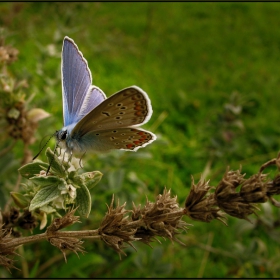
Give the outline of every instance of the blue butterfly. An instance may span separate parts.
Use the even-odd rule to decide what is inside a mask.
[[[136,86],[132,86],[124,89],[107,98],[103,91],[97,87],[92,85],[92,77],[86,60],[72,39],[65,37],[63,42],[61,71],[62,73],[62,87],[63,107],[64,127],[55,133],[57,143],[70,154],[76,153],[80,154],[89,151],[108,151],[112,149],[116,149],[134,151],[149,144],[155,140],[156,136],[151,132],[138,128],[141,125],[149,121],[152,114],[152,108],[150,100],[147,94],[140,88]]]

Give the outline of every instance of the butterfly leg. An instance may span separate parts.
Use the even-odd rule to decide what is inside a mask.
[[[62,162],[63,161],[64,163],[66,151],[64,151]]]
[[[68,162],[71,162],[73,154],[71,150],[70,156],[68,160]]]
[[[81,157],[79,161],[79,164],[81,168],[83,168],[82,164],[82,160],[83,156],[87,153],[85,152]]]

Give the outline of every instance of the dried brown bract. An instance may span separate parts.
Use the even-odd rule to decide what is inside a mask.
[[[192,184],[190,192],[185,202],[185,212],[191,219],[206,222],[210,222],[214,219],[217,219],[221,221],[226,224],[226,220],[224,214],[220,210],[215,199],[214,194],[209,194],[210,189],[211,190],[215,188],[209,186],[209,181],[199,180],[198,184],[194,184],[194,180],[192,176]]]
[[[266,184],[267,190],[267,196],[274,206],[280,208],[280,202],[279,202],[274,198],[271,196],[280,194],[280,174],[277,174],[274,179]],[[269,166],[275,165],[278,169],[280,172],[280,154],[279,152],[277,158],[271,160],[262,165],[260,169],[260,173],[262,171]]]
[[[30,230],[34,229],[37,225],[37,223],[36,219],[32,214],[32,213],[27,210],[25,210],[21,212],[17,209],[13,207],[11,207],[11,209],[2,213],[2,217],[3,229],[9,230],[12,236],[17,237],[21,236],[21,233],[16,230],[17,226],[25,230]]]
[[[53,220],[51,225],[47,228],[47,232],[50,236],[55,232],[61,229],[71,225],[77,222],[80,222],[80,217],[78,216],[74,216],[75,212],[78,209],[76,208],[68,212],[61,218],[56,218]]]
[[[139,219],[143,222],[142,226],[137,229],[135,236],[142,239],[139,240],[146,244],[151,243],[156,237],[156,236],[170,239],[181,243],[175,236],[182,230],[187,230],[187,223],[181,220],[184,213],[184,209],[179,207],[177,200],[177,196],[171,198],[171,193],[165,189],[164,190],[163,194],[158,195],[154,203],[147,201],[143,209],[135,208],[134,206],[133,216],[139,216]]]
[[[21,228],[28,230],[32,230],[33,229],[38,225],[37,220],[32,214],[32,213],[27,210],[25,210],[23,214],[24,215],[21,215],[19,219],[18,224]]]
[[[61,250],[62,254],[63,253],[65,260],[65,262],[67,262],[66,255],[67,250],[69,250],[73,252],[78,256],[78,252],[84,253],[85,252],[83,248],[84,247],[80,245],[84,243],[79,238],[69,237],[51,237],[53,238],[49,238],[49,242],[54,246]]]
[[[127,227],[129,223],[128,216],[125,215],[130,211],[125,210],[126,203],[120,206],[118,201],[116,208],[113,207],[114,199],[113,195],[110,206],[107,205],[108,211],[105,216],[99,227],[98,232],[99,235],[104,242],[115,250],[120,254],[125,254],[122,248],[124,247],[124,243],[128,243],[129,245],[133,247],[131,242],[139,239],[134,237],[136,229]]]
[[[73,251],[77,256],[79,252],[85,252],[82,246],[80,245],[84,243],[79,238],[63,236],[59,237],[60,236],[54,237],[55,236],[56,236],[57,231],[61,229],[71,225],[77,222],[79,222],[79,216],[74,216],[74,212],[78,209],[76,208],[68,212],[66,215],[61,218],[57,218],[53,220],[52,224],[48,227],[46,232],[49,242],[54,246],[55,246],[60,249],[64,256],[65,260],[66,261],[67,261],[66,256],[66,251],[68,250]]]
[[[8,248],[3,247],[2,244],[4,244],[12,240],[13,240],[12,234],[11,233],[12,231],[10,230],[0,229],[0,266],[4,266],[10,273],[10,269],[14,268],[17,269],[14,265],[14,260],[9,256],[18,255],[15,251],[16,247],[12,247]]]
[[[219,207],[225,212],[230,215],[241,219],[245,219],[249,221],[248,216],[253,213],[256,214],[255,210],[259,209],[252,204],[247,202],[241,195],[240,192],[237,192],[237,188],[244,183],[245,179],[244,178],[245,174],[242,175],[239,170],[235,171],[229,171],[228,168],[223,178],[218,185],[215,191],[215,198]],[[248,192],[247,195],[248,198]]]
[[[267,201],[267,183],[266,185],[267,179],[267,175],[265,174],[259,173],[252,176],[248,179],[244,181],[241,187],[240,191],[240,195],[244,201],[251,203],[262,203]]]

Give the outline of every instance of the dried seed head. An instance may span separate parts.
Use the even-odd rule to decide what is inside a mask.
[[[126,203],[120,206],[118,201],[116,208],[113,207],[114,199],[113,195],[110,206],[107,205],[108,211],[105,216],[99,228],[98,232],[101,238],[104,242],[115,250],[120,254],[125,254],[123,250],[124,243],[126,243],[133,247],[134,246],[130,243],[139,239],[134,236],[136,230],[132,228],[127,228],[128,222],[129,224],[128,218],[129,217],[125,215],[130,211],[125,210]]]
[[[22,228],[27,230],[31,230],[35,228],[37,225],[38,224],[35,217],[32,214],[32,213],[27,210],[25,210],[23,214],[20,217],[18,221],[18,225]]]
[[[215,195],[216,199],[218,202],[227,201],[230,199],[232,202],[235,198],[235,200],[239,200],[239,195],[236,191],[236,188],[243,183],[245,174],[241,175],[240,170],[234,171],[229,171],[228,167],[227,170],[223,178],[218,185],[215,191]]]
[[[18,268],[14,266],[14,262],[15,262],[14,260],[4,255],[0,254],[0,266],[3,266],[11,273],[10,269],[15,269],[19,270]]]
[[[78,209],[76,208],[68,212],[61,218],[57,218],[53,220],[51,225],[47,228],[47,232],[50,236],[53,234],[51,233],[61,229],[80,221],[80,217],[78,216],[74,216],[75,212]]]
[[[186,200],[185,205],[185,214],[189,216],[191,219],[205,222],[209,222],[213,220],[213,219],[217,219],[221,221],[226,224],[224,215],[217,206],[217,204],[213,194],[209,194],[209,191],[214,188],[209,186],[209,182],[201,179],[195,186],[193,176],[192,178],[192,184],[190,192]]]
[[[140,241],[148,244],[154,240],[156,236],[159,236],[180,242],[175,236],[179,233],[180,230],[187,230],[187,224],[183,221],[181,219],[184,214],[184,209],[180,208],[177,201],[177,197],[171,197],[171,193],[165,189],[164,190],[163,194],[158,195],[155,203],[152,203],[147,200],[146,204],[141,211],[141,217],[145,225],[137,229],[135,236],[142,239]]]
[[[244,201],[252,203],[261,203],[267,201],[267,186],[266,188],[267,175],[260,173],[259,173],[252,176],[248,179],[244,181],[241,187],[240,191],[240,195]]]
[[[185,207],[186,209],[190,209],[194,207],[195,205],[203,200],[211,188],[209,185],[209,181],[206,182],[206,181],[200,179],[200,180],[196,186],[194,183],[194,179],[192,176],[192,183],[190,192],[185,202]]]
[[[14,265],[14,260],[7,256],[19,255],[15,252],[15,247],[6,248],[1,245],[13,240],[12,233],[12,229],[9,230],[5,229],[1,228],[3,229],[0,229],[0,266],[3,266],[10,272],[11,267],[12,268],[17,269]]]
[[[62,254],[63,253],[65,260],[65,262],[67,262],[66,255],[66,251],[69,250],[73,252],[78,256],[78,252],[84,253],[85,252],[82,245],[84,243],[80,239],[71,237],[61,237],[59,238],[55,237],[51,237],[53,238],[49,238],[49,242],[54,246],[61,250]]]
[[[242,197],[240,192],[236,192],[236,188],[240,185],[246,182],[244,178],[245,174],[243,176],[238,169],[238,171],[227,171],[222,180],[217,187],[215,191],[215,198],[218,206],[225,212],[230,215],[241,219],[245,219],[249,221],[248,216],[253,213],[256,214],[257,207],[248,202]],[[249,185],[246,184],[243,194],[248,200],[249,198],[248,192],[246,195],[246,190],[250,189]],[[253,195],[251,197],[253,200]]]
[[[267,195],[269,196],[276,195],[280,194],[280,174],[277,174],[273,181],[268,183],[267,186]]]
[[[276,199],[271,196],[280,194],[280,174],[277,174],[273,181],[268,183],[267,184],[267,196],[274,206],[280,208],[280,202],[276,200]]]
[[[9,211],[3,212],[2,213],[3,224],[7,225],[5,226],[7,227],[8,225],[13,226],[16,224],[20,214],[19,210],[13,207],[11,207]]]
[[[141,205],[136,206],[134,203],[135,202],[131,202],[133,203],[132,216],[131,214],[132,221],[135,221],[140,219],[141,217]]]

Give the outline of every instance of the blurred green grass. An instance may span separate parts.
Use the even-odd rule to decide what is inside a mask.
[[[40,107],[51,113],[52,117],[42,121],[37,134],[38,141],[32,147],[34,154],[38,151],[40,139],[62,127],[62,103],[61,96],[60,55],[64,35],[74,39],[87,60],[93,76],[93,83],[102,89],[108,96],[123,88],[134,84],[144,89],[151,98],[154,114],[145,128],[157,133],[159,140],[136,153],[113,153],[104,156],[98,155],[87,156],[84,162],[86,170],[101,170],[104,174],[102,181],[96,188],[96,193],[93,199],[92,221],[85,224],[97,227],[113,192],[123,202],[145,204],[145,194],[151,199],[167,186],[183,204],[191,182],[191,174],[197,182],[201,174],[210,163],[208,176],[214,186],[221,178],[227,165],[237,170],[241,163],[248,176],[256,172],[261,164],[277,155],[279,148],[279,113],[280,97],[278,93],[280,87],[279,62],[280,54],[279,3],[152,3],[146,2],[126,3],[0,3],[0,23],[8,32],[7,42],[20,50],[19,60],[10,67],[16,77],[29,80],[29,94],[35,94],[30,107]],[[267,237],[265,229],[261,234],[268,252],[266,257],[255,263],[250,261],[250,254],[242,263],[238,259],[239,255],[234,250],[234,242],[239,241],[248,250],[251,239],[257,235],[260,229],[237,236],[232,229],[237,221],[230,219],[228,228],[215,221],[208,225],[190,221],[194,226],[180,238],[186,243],[186,247],[163,241],[164,245],[155,245],[154,250],[142,245],[136,245],[139,252],[127,251],[128,256],[121,261],[115,253],[101,244],[86,243],[87,254],[79,261],[73,254],[66,265],[62,259],[37,276],[54,277],[256,277],[275,277],[280,269],[270,266],[266,259],[272,259],[280,253],[273,242],[280,242]],[[244,128],[223,126],[226,117],[225,104],[231,103],[231,95],[236,92],[238,105],[242,107],[241,114],[235,117],[241,121]],[[36,244],[36,251],[30,247],[25,248],[27,259],[32,267],[36,260],[34,253],[41,262],[46,262],[49,257],[59,253],[48,244]],[[212,246],[231,253],[232,257],[210,251],[208,256],[204,247],[212,234],[213,238]],[[229,139],[223,137],[223,132],[227,134],[230,130],[234,135]],[[22,150],[19,145],[15,151],[19,157]]]

